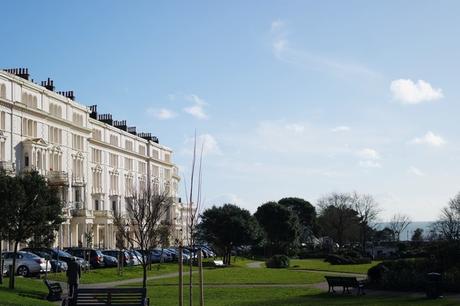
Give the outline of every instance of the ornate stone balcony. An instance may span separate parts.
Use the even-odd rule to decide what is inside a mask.
[[[94,186],[92,188],[92,193],[95,194],[102,194],[103,192],[103,191],[102,187],[98,187]]]
[[[109,219],[113,218],[113,212],[109,210],[94,210],[93,213],[94,213],[94,217],[99,218],[109,218]]]
[[[83,186],[85,185],[85,181],[83,177],[81,177],[73,176],[72,179],[72,185],[75,186]]]
[[[68,173],[64,171],[49,171],[47,175],[48,181],[50,185],[59,185],[57,186],[64,185],[68,185]]]
[[[109,196],[119,196],[120,194],[121,193],[117,190],[111,189],[109,191]]]
[[[14,173],[15,170],[14,163],[13,163],[9,161],[0,161],[0,170],[4,170],[6,173],[10,174]]]
[[[93,217],[93,213],[92,210],[90,210],[86,209],[86,208],[82,202],[73,202],[71,206],[71,215],[74,217]]]

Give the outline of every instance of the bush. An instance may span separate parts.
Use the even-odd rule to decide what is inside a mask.
[[[290,262],[289,258],[285,255],[274,255],[266,261],[266,267],[269,268],[288,268],[290,264]]]
[[[330,254],[332,255],[327,255],[324,261],[327,262],[331,263],[333,265],[338,265],[357,264],[364,264],[371,263],[371,259],[367,257],[352,257],[344,255]]]
[[[368,270],[368,275],[369,281],[372,287],[381,289],[394,290],[414,291],[419,290],[425,290],[427,273],[437,271],[433,271],[433,267],[429,260],[423,259],[416,259],[406,260],[400,259],[402,260],[386,261]]]

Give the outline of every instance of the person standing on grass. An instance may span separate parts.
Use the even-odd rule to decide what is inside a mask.
[[[81,275],[81,267],[80,265],[73,256],[68,265],[68,269],[66,273],[68,286],[69,286],[69,297],[73,299],[75,293],[78,288],[79,283]]]

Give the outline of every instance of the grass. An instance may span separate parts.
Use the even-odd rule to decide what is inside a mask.
[[[246,268],[250,260],[238,259],[233,266],[225,268],[205,268],[205,301],[207,305],[224,306],[266,306],[285,305],[289,306],[300,305],[355,305],[384,306],[413,305],[430,306],[438,305],[442,306],[459,305],[458,300],[454,301],[447,299],[427,300],[419,296],[398,294],[394,295],[390,293],[383,296],[373,296],[329,295],[311,285],[315,283],[323,282],[325,272],[338,272],[365,273],[370,265],[358,265],[334,266],[319,260],[294,260],[290,262],[297,267],[286,269],[268,269],[263,265],[259,268]],[[0,287],[0,305],[9,306],[17,305],[32,306],[53,305],[44,300],[47,290],[43,282],[37,280],[18,278],[16,290],[12,291],[6,289],[7,284]],[[171,277],[162,279],[150,280],[148,284],[148,294],[151,300],[151,305],[178,305],[178,277]],[[138,266],[125,268],[124,276],[118,276],[116,268],[92,270],[82,276],[82,283],[108,282],[127,279],[138,278],[142,277],[142,268]],[[163,264],[159,266],[155,265],[149,276],[159,275],[177,272],[177,264]],[[199,274],[195,273],[193,277],[194,282],[193,294],[195,306],[199,304],[197,283]],[[188,273],[184,270],[184,302],[188,297]],[[66,280],[63,274],[49,275],[55,279]],[[126,286],[138,287],[141,283],[135,283]],[[319,272],[307,272],[307,268]]]
[[[113,268],[95,269],[89,271],[82,274],[80,281],[83,284],[88,284],[110,282],[136,278],[142,278],[143,273],[142,266],[133,266],[125,267],[123,271],[123,275],[118,275],[117,268]],[[160,275],[177,272],[178,268],[177,263],[165,263],[160,265],[158,264],[152,264],[152,270],[148,270],[148,277]],[[66,282],[66,277],[65,273],[50,273],[47,277],[51,280]]]
[[[296,269],[298,270],[303,269],[321,271],[335,272],[350,273],[363,274],[367,274],[368,269],[380,263],[380,261],[374,261],[369,264],[345,265],[333,265],[327,262],[322,259],[294,259],[290,261],[291,269]]]
[[[3,283],[0,287],[0,306],[49,306],[53,304],[45,300],[48,290],[43,282],[32,279],[28,279],[20,277],[16,277],[16,282],[15,289],[13,290],[8,289],[8,283],[9,279],[5,278]]]
[[[347,305],[352,306],[356,305],[377,306],[396,306],[400,305],[409,306],[451,306],[458,305],[458,301],[454,301],[446,299],[434,300],[430,300],[420,297],[388,296],[377,297],[367,296],[352,296],[332,295],[326,294],[317,289],[311,288],[213,288],[209,287],[205,289],[205,305],[222,306],[276,306],[319,305],[323,306],[332,305]],[[151,305],[173,306],[178,305],[178,292],[177,287],[165,286],[149,286],[148,291]],[[199,305],[198,292],[198,288],[194,288],[193,296],[195,305]],[[185,304],[188,304],[188,291],[185,287],[184,294],[184,298]]]
[[[205,300],[207,305],[225,306],[238,305],[244,306],[307,305],[386,305],[390,306],[403,305],[439,305],[443,306],[456,305],[459,303],[446,299],[432,301],[416,296],[367,296],[329,295],[320,290],[306,285],[324,281],[324,274],[285,269],[269,269],[265,268],[253,269],[239,267],[205,269]],[[173,278],[153,280],[148,282],[148,294],[153,305],[177,305],[178,294],[177,277]],[[198,304],[197,274],[194,274],[194,304]],[[184,299],[187,300],[189,292],[187,287],[188,281],[188,274],[184,279]],[[129,286],[139,286],[139,284],[133,284]]]
[[[279,269],[257,268],[250,269],[250,268],[235,266],[237,267],[217,268],[208,268],[204,269],[205,284],[225,284],[310,284],[324,281],[324,275],[320,273],[309,273],[304,271],[298,270]],[[177,284],[177,277],[175,278],[168,278],[148,281],[152,284],[163,284],[168,285]],[[184,282],[188,284],[188,272],[185,277]],[[194,276],[194,280],[197,281],[197,276]]]

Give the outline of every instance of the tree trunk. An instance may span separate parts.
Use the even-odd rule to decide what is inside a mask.
[[[146,288],[147,276],[147,265],[144,261],[143,266],[143,288]]]
[[[3,267],[4,267],[2,254],[2,250],[3,244],[2,245],[2,240],[0,237],[0,285],[3,284]]]
[[[15,285],[15,279],[16,267],[16,263],[17,251],[19,242],[17,240],[14,245],[14,249],[12,267],[12,271],[9,272],[11,272],[10,279],[9,287],[10,289],[14,289]]]
[[[189,267],[190,271],[189,272],[189,305],[192,306],[193,304],[193,266],[194,254],[193,245],[192,248],[190,252],[191,258],[190,257]]]
[[[200,288],[200,306],[204,306],[204,282],[203,273],[202,256],[202,252],[200,247],[198,255],[199,278]]]
[[[179,254],[178,258],[179,266],[179,306],[183,306],[183,249],[181,245],[179,248]]]

